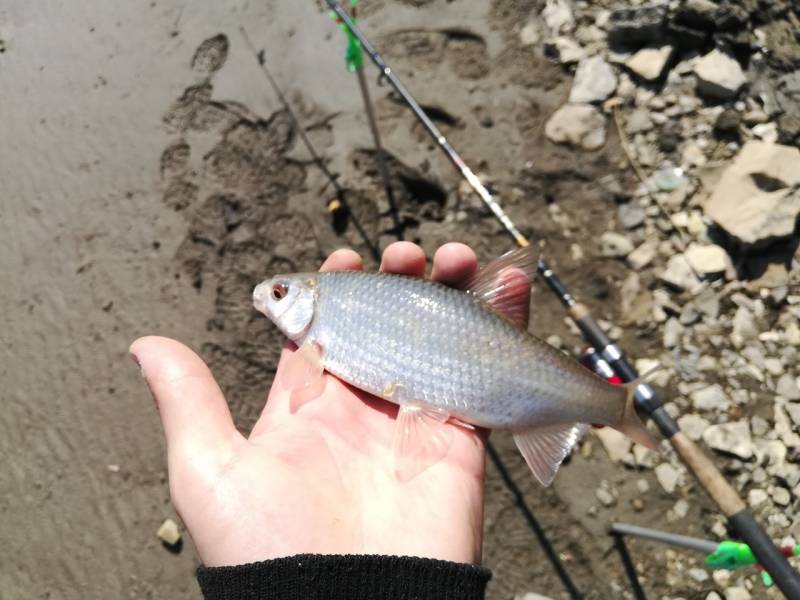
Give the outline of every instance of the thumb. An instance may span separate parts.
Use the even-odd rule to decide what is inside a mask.
[[[201,358],[186,346],[174,340],[161,337],[149,336],[138,339],[131,345],[129,352],[140,367],[157,405],[165,434],[170,460],[190,457],[194,460],[200,456],[210,453],[219,459],[229,453],[240,434],[236,429],[223,394],[208,368]]]

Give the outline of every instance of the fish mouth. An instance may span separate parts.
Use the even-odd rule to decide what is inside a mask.
[[[268,316],[269,316],[267,307],[271,288],[272,288],[272,278],[257,285],[253,292],[253,305],[256,310]]]

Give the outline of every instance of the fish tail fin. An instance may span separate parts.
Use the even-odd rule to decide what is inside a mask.
[[[643,375],[628,383],[624,384],[626,394],[623,415],[621,421],[614,428],[621,432],[636,442],[652,450],[657,450],[657,443],[647,429],[637,413],[635,393],[638,387],[652,378],[655,373],[665,368],[659,364],[649,370]]]

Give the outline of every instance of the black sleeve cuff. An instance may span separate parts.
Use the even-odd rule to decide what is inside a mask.
[[[196,574],[205,600],[462,600],[483,600],[485,587],[491,577],[491,572],[483,567],[438,560],[410,557],[367,555],[327,555],[305,554],[242,565],[209,568],[200,566]]]

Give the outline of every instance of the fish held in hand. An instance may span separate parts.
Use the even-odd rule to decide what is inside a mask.
[[[533,251],[527,248],[508,253],[481,269],[463,291],[428,280],[380,273],[336,272],[277,275],[256,286],[253,304],[299,346],[287,368],[289,387],[310,386],[325,370],[357,388],[400,405],[393,445],[397,475],[407,480],[446,455],[452,436],[451,423],[510,431],[531,470],[542,484],[549,485],[560,465],[591,423],[609,425],[651,448],[654,443],[636,414],[633,393],[638,381],[620,387],[604,381],[573,360],[527,332],[528,294],[537,263]]]

